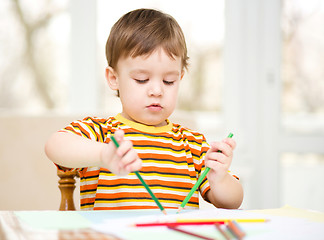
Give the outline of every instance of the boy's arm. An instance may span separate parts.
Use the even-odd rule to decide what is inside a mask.
[[[239,181],[228,172],[232,161],[233,155],[233,151],[236,145],[235,139],[227,138],[220,142],[215,142],[211,143],[211,147],[206,154],[205,158],[205,162],[206,166],[210,167],[211,169],[207,175],[208,180],[210,185],[210,189],[207,193],[206,197],[211,203],[217,207],[222,208],[239,208],[243,200],[243,189]]]
[[[142,163],[138,156],[136,151],[132,147],[132,142],[123,140],[123,131],[119,130],[115,133],[116,140],[120,143],[120,147],[117,149],[111,141],[109,144],[95,141],[81,137],[72,133],[64,132],[56,132],[50,137],[45,146],[45,151],[48,158],[58,165],[69,168],[98,167],[108,168],[113,173],[119,175],[125,175],[129,173],[140,169]]]

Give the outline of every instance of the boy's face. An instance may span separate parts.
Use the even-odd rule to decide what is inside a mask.
[[[180,57],[170,58],[161,47],[150,55],[146,56],[139,56],[134,58],[130,57],[120,59],[117,64],[117,70],[109,69],[114,76],[115,85],[109,84],[113,90],[118,90],[123,108],[122,115],[127,119],[144,124],[157,127],[166,125],[166,119],[171,115],[175,108],[177,99],[179,84],[183,76],[183,74]],[[109,77],[107,77],[109,83]]]

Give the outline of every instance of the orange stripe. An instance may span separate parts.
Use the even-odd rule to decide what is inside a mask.
[[[84,204],[90,205],[88,204],[94,205],[95,199],[96,198],[86,198],[84,199],[80,199],[80,204],[82,205],[86,205]]]
[[[97,184],[87,184],[85,185],[81,185],[80,187],[80,191],[93,190],[95,190],[96,192],[97,188]]]
[[[81,126],[78,122],[72,123],[73,125],[72,126],[76,128],[80,129],[82,135],[85,134],[88,139],[90,139],[90,135],[88,131],[82,127]]]
[[[190,190],[193,186],[194,184],[187,182],[182,182],[170,181],[154,180],[147,180],[146,182],[150,185],[164,185],[172,187],[178,187],[185,188],[189,188],[189,192]]]
[[[184,163],[188,162],[188,159],[186,156],[176,156],[165,154],[161,153],[139,153],[139,156],[142,158],[147,159],[145,158],[152,159],[158,159],[156,160],[163,159],[161,160],[166,159],[176,162],[180,163]],[[194,162],[192,161],[193,162],[189,162],[190,163]]]
[[[141,172],[145,175],[145,172],[156,172],[157,171],[167,175],[167,174],[190,174],[190,172],[188,171],[188,169],[176,169],[176,168],[170,168],[170,167],[155,167],[155,166],[149,166],[149,167],[147,166],[142,167]],[[177,176],[175,175],[175,177],[181,177],[181,176]],[[193,175],[193,173],[191,173]],[[192,176],[193,178],[194,176]]]
[[[98,181],[98,185],[107,185],[108,187],[114,185],[140,185],[141,187],[141,183],[137,178],[135,179],[123,179],[105,180],[101,179]],[[146,180],[144,179],[147,184],[150,185],[164,185],[172,187],[178,187],[183,188],[183,187],[192,189],[190,188],[194,185],[192,183],[186,182],[169,181],[165,180]],[[130,188],[133,186],[129,186]]]
[[[141,193],[135,192],[130,193],[128,192],[121,192],[119,193],[108,194],[104,193],[97,193],[96,195],[96,199],[107,199],[118,201],[122,201],[121,199],[125,198],[126,201],[131,202],[132,202],[132,200],[127,198],[135,198],[133,199],[140,198],[148,198],[149,201],[152,197],[146,192],[139,192]],[[178,201],[181,203],[185,197],[185,196],[163,193],[154,193],[157,198],[162,202],[166,202],[169,200],[163,200],[166,199],[170,199],[170,201]],[[194,202],[198,203],[199,199],[196,197],[192,197],[189,202]]]
[[[140,146],[139,149],[144,148],[142,147],[154,145],[158,148],[161,148],[163,152],[163,148],[168,148],[167,150],[171,149],[175,151],[184,151],[183,144],[175,145],[175,143],[166,143],[152,139],[153,140],[134,140],[132,141],[134,146]]]
[[[90,132],[94,134],[95,134],[96,138],[98,142],[101,142],[101,137],[97,131],[96,130],[97,125],[96,127],[93,123],[89,123],[88,126],[89,130],[87,131]]]
[[[69,126],[65,127],[64,129],[68,131],[68,132],[71,131],[79,136],[82,136],[82,134],[76,131],[73,127]]]
[[[149,209],[160,209],[156,206],[119,206],[117,207],[95,207],[94,210],[132,210]]]
[[[82,177],[94,177],[99,175],[100,171],[101,170],[95,170],[91,171],[84,171],[82,175]]]

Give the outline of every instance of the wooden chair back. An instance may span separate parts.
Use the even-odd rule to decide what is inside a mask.
[[[76,210],[74,203],[73,194],[74,190],[76,186],[75,184],[76,182],[75,177],[79,177],[77,171],[73,171],[65,172],[58,170],[57,169],[57,174],[59,178],[59,188],[61,192],[61,201],[59,209],[61,211],[71,211]]]

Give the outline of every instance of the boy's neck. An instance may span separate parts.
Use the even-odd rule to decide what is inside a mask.
[[[141,123],[124,117],[122,113],[120,113],[115,116],[116,119],[133,128],[141,131],[153,133],[165,132],[171,130],[173,125],[174,124],[170,123],[168,119],[167,119],[163,122],[164,124],[160,126],[154,126]]]
[[[132,118],[128,115],[123,112],[121,112],[120,115],[124,118],[132,122],[143,125],[150,127],[162,127],[168,125],[168,121],[167,119],[156,125],[152,125],[148,124],[138,121],[136,121],[136,120]]]

